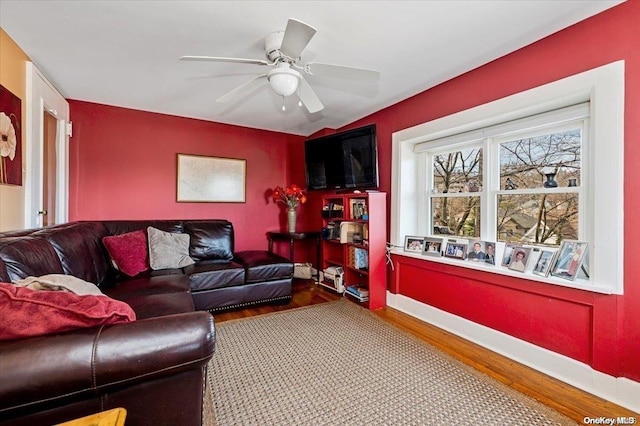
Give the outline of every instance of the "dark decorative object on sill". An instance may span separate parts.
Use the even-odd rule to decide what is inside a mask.
[[[543,186],[546,188],[556,188],[558,185],[557,181],[553,180],[556,174],[556,172],[548,172],[550,173],[545,173],[545,175],[547,179],[544,183]]]

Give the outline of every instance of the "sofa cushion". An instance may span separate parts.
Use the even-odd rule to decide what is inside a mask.
[[[246,272],[246,283],[252,283],[289,278],[293,278],[294,264],[289,260],[279,255],[266,251],[254,250],[252,251],[244,251],[236,253],[235,257],[235,261],[243,265]]]
[[[189,284],[192,292],[195,292],[233,286],[240,286],[244,284],[245,280],[245,271],[242,265],[232,262],[222,263],[218,261],[208,261],[204,260],[183,269],[185,273],[189,278]]]
[[[152,269],[157,270],[162,269],[181,268],[195,263],[193,259],[189,256],[189,246],[190,236],[187,234],[171,233],[162,231],[152,227],[147,228],[149,248],[150,265]]]
[[[184,230],[182,220],[106,220],[101,222],[107,230],[109,235],[116,235],[131,232],[138,230],[145,230],[150,226],[166,232],[177,233],[182,233]]]
[[[107,324],[114,324],[132,321],[136,319],[135,313],[127,304],[110,298],[106,296],[86,295],[82,296],[64,291],[37,291],[7,283],[0,283],[0,305],[4,316],[12,320],[0,322],[0,340],[9,340],[60,332]]]
[[[231,261],[233,257],[234,239],[233,227],[231,223],[225,220],[204,220],[200,221],[186,221],[184,224],[184,232],[189,234],[191,238],[190,245],[190,256],[197,260],[212,260]]]
[[[150,276],[141,276],[124,281],[119,282],[112,286],[103,289],[104,293],[109,296],[122,301],[128,297],[157,294],[162,294],[180,292],[189,293],[189,278],[183,274],[165,274],[167,275]]]
[[[99,285],[106,279],[111,268],[108,256],[101,242],[102,238],[107,235],[107,229],[99,222],[77,222],[53,226],[34,233],[31,235],[47,239],[51,243],[59,258],[65,274],[74,276]]]
[[[46,239],[29,236],[22,237],[8,237],[0,239],[0,256],[6,272],[6,278],[11,281],[26,278],[29,276],[39,276],[49,274],[62,274],[64,273],[60,260],[51,244]]]
[[[106,248],[108,253],[116,268],[128,276],[133,277],[149,269],[149,260],[147,236],[144,230],[138,230],[132,232],[111,236],[103,237],[102,241]]]
[[[176,314],[191,312],[195,311],[193,300],[190,294],[185,292],[173,292],[175,293],[135,295],[120,298],[121,295],[113,294],[113,297],[123,301],[131,307],[135,313],[138,320],[160,317]]]

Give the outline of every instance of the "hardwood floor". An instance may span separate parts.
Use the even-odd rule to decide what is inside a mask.
[[[392,325],[411,334],[487,375],[552,408],[583,425],[584,417],[597,418],[604,417],[617,419],[619,417],[633,417],[636,424],[640,419],[640,414],[585,392],[466,340],[391,308],[382,308],[374,313]],[[341,296],[310,281],[295,280],[292,301],[285,305],[263,305],[240,310],[219,313],[214,315],[216,323],[242,318],[317,304],[339,299]]]

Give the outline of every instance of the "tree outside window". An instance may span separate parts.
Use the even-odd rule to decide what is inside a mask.
[[[538,244],[559,245],[565,239],[577,239],[579,234],[579,202],[581,174],[582,121],[572,127],[565,125],[544,131],[508,137],[502,136],[486,139],[480,144],[431,155],[431,190],[429,194],[433,234],[446,234],[469,238],[482,238],[482,219],[496,221],[496,235],[484,237],[491,240],[524,244],[534,243]],[[483,218],[482,197],[495,196],[495,218]],[[482,156],[485,149],[494,150],[496,160],[491,164]],[[488,179],[492,172],[498,177],[494,188],[489,188]]]

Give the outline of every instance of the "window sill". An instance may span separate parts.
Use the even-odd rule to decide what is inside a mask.
[[[573,281],[566,280],[550,276],[545,277],[536,275],[529,271],[523,273],[510,270],[500,265],[493,265],[462,260],[451,259],[444,257],[438,257],[426,256],[419,254],[407,252],[396,248],[389,252],[394,255],[406,257],[428,262],[433,262],[463,268],[471,269],[479,271],[533,281],[546,284],[565,287],[608,295],[613,294],[610,287],[599,286],[585,279],[577,278]]]

